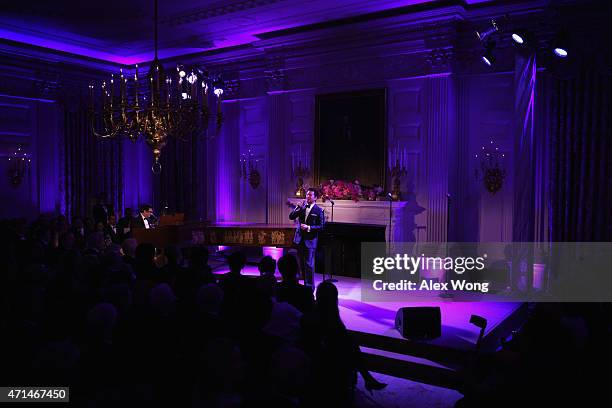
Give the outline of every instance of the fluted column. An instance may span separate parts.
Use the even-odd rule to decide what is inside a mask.
[[[288,135],[286,127],[286,117],[287,103],[285,94],[274,93],[267,96],[268,101],[269,123],[268,131],[267,190],[267,210],[266,221],[269,223],[283,223],[287,222],[284,201],[286,198],[286,193],[283,188],[285,184],[284,179],[287,167],[286,139]]]
[[[58,156],[59,152],[57,140],[58,138],[58,123],[59,109],[58,104],[37,102],[37,115],[36,144],[35,161],[37,165],[37,177],[39,213],[56,213],[60,208],[60,199],[59,195],[60,187]]]
[[[237,101],[225,102],[222,105],[224,118],[224,122],[216,144],[217,150],[217,161],[215,182],[216,186],[214,193],[216,198],[215,207],[215,213],[211,215],[211,220],[216,221],[234,221],[238,219],[239,213],[240,196],[239,183],[239,153],[240,149],[239,142],[239,105]]]
[[[445,242],[447,238],[447,209],[449,186],[449,143],[454,135],[454,116],[455,107],[454,98],[451,98],[452,90],[452,78],[448,75],[428,78],[427,107],[427,135],[425,149],[426,186],[428,190],[427,209],[427,241],[432,242]]]

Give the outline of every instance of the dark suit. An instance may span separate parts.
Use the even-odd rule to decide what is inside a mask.
[[[310,226],[310,231],[302,230],[298,224],[294,238],[294,242],[297,246],[298,252],[298,259],[302,270],[304,274],[304,284],[314,290],[314,274],[315,256],[317,245],[319,231],[321,231],[325,224],[325,217],[324,212],[319,206],[314,203],[307,218],[306,215],[306,208],[300,206],[295,208],[288,217],[292,220],[298,219],[300,224],[306,224]]]
[[[121,242],[125,239],[131,237],[132,219],[134,217],[128,216],[124,217],[122,217],[117,223],[117,235],[120,242]]]
[[[108,219],[110,214],[112,214],[112,210],[108,205],[101,203],[97,203],[93,208],[93,215],[94,221],[97,225],[98,222],[102,222],[105,227],[108,223]]]
[[[138,228],[146,228],[145,225],[144,220],[141,214],[138,214],[137,216],[132,219],[131,229]],[[151,225],[149,222],[149,227],[151,227]]]

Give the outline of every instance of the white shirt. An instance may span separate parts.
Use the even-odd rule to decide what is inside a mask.
[[[305,217],[304,221],[306,224],[306,219],[307,219],[311,211],[315,204],[314,201],[309,207],[307,203],[307,207],[305,211]],[[309,233],[311,229],[309,225],[307,230]]]
[[[308,217],[310,213],[310,212],[315,204],[314,202],[313,204],[311,204],[308,208],[308,204],[305,212],[305,222]]]
[[[147,218],[145,218],[141,213],[141,217],[143,218],[145,229],[149,229],[150,228]]]

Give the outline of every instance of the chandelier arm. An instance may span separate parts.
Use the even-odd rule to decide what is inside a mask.
[[[158,0],[154,0],[154,41],[155,57],[155,61],[157,61],[158,57]]]
[[[115,137],[117,133],[116,131],[111,132],[106,134],[102,133],[98,133],[95,129],[95,128],[92,124],[92,128],[91,129],[94,136],[98,138],[105,139],[110,139]]]

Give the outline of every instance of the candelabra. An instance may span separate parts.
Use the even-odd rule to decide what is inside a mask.
[[[9,163],[7,172],[10,182],[13,187],[16,187],[20,185],[24,177],[27,173],[31,164],[31,159],[29,154],[23,150],[22,150],[21,146],[17,146],[16,150],[11,154],[9,155],[8,159]]]
[[[391,196],[392,200],[397,201],[401,199],[401,177],[406,176],[407,172],[406,165],[407,167],[407,153],[406,149],[401,150],[397,147],[389,150],[389,170],[392,180],[392,187]]]
[[[505,154],[500,152],[499,147],[495,145],[494,141],[491,139],[489,144],[482,147],[480,153],[475,154],[475,159],[480,160],[480,168],[476,167],[475,172],[475,176],[477,180],[482,180],[485,187],[490,193],[494,194],[500,190],[503,186],[503,183],[506,176],[506,171],[503,164]]]
[[[253,189],[256,189],[260,184],[261,180],[261,176],[257,168],[257,164],[259,160],[255,158],[251,150],[249,148],[248,153],[242,153],[240,160],[240,177],[248,182]]]
[[[292,153],[292,177],[297,178],[295,196],[303,198],[306,192],[304,186],[304,177],[308,176],[310,172],[310,155],[302,151],[300,146],[297,152]]]

